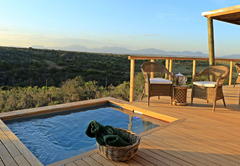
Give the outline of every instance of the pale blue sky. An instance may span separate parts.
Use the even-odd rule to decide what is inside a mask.
[[[207,19],[201,16],[202,12],[238,5],[240,0],[170,0],[166,1],[160,0],[37,0],[0,0],[0,46],[18,46],[29,47],[33,45],[41,45],[47,47],[67,46],[76,44],[90,48],[108,46],[115,46],[124,47],[133,50],[148,48],[154,48],[166,51],[200,51],[208,55]],[[240,54],[239,42],[240,38],[240,26],[222,22],[214,21],[215,41],[215,51],[217,56],[233,54]]]

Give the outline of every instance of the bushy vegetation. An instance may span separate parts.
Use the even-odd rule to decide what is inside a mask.
[[[105,97],[109,97],[109,96],[125,100],[129,100],[129,95],[130,83],[125,81],[125,82],[117,86],[110,85],[109,87],[98,86],[96,81],[91,81],[85,82],[81,76],[77,76],[77,77],[71,80],[67,80],[59,87],[53,87],[55,86],[47,87],[46,86],[40,87],[36,86],[32,87],[31,86],[27,87],[0,87],[0,112],[5,112],[15,110],[25,109],[58,104],[84,100],[100,98]],[[142,91],[144,79],[141,73],[135,77],[136,82],[135,87],[135,98],[139,98],[140,94]]]
[[[72,79],[80,75],[86,81],[90,81],[95,80],[99,86],[107,86],[111,85],[117,86],[125,81],[129,81],[130,62],[128,59],[128,55],[108,54],[95,53],[79,52],[55,50],[39,49],[27,48],[5,47],[0,47],[0,87],[2,86],[25,87],[32,86],[32,87],[36,86],[40,87],[45,86],[53,86],[60,87],[62,82],[67,80]],[[136,61],[136,70],[140,73],[140,66],[143,61]]]

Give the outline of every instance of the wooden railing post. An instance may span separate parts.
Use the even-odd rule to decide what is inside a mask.
[[[131,59],[130,74],[130,93],[129,102],[132,102],[134,99],[134,79],[135,65],[135,60],[133,59]]]
[[[193,79],[193,77],[196,73],[196,60],[193,60],[193,66],[192,77]]]
[[[151,72],[151,73],[150,77],[153,78],[154,78],[154,72]],[[151,59],[151,62],[154,62],[154,59]]]
[[[172,72],[172,66],[173,62],[172,64],[173,60],[171,58],[170,60],[169,67],[169,71]]]
[[[172,72],[172,66],[173,62],[172,64],[173,60],[171,59],[170,58],[169,67],[169,72]],[[172,79],[170,75],[169,80],[171,80]]]
[[[166,59],[165,65],[166,69],[170,70],[169,69],[169,59]]]
[[[229,85],[233,84],[232,83],[232,79],[233,71],[233,61],[230,61],[230,67],[229,80]]]
[[[170,70],[169,69],[169,59],[166,59],[165,64],[166,69]],[[165,75],[165,80],[167,77],[167,75]]]

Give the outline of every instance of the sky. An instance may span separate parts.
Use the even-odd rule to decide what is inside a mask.
[[[30,47],[34,45],[40,45],[46,47],[63,47],[73,45],[77,45],[84,46],[88,48],[99,48],[104,46],[115,47],[123,47],[134,50],[149,48],[154,48],[166,51],[191,51],[195,52],[199,51],[208,54],[208,46],[207,19],[202,16],[202,12],[238,5],[240,5],[239,0],[170,0],[166,1],[160,0],[0,0],[0,46]],[[219,56],[235,54],[240,54],[239,42],[240,38],[240,26],[218,21],[214,21],[215,55]]]

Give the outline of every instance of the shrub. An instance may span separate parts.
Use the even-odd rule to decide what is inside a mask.
[[[58,60],[57,65],[62,66],[64,65],[64,62],[63,61],[59,61]]]

